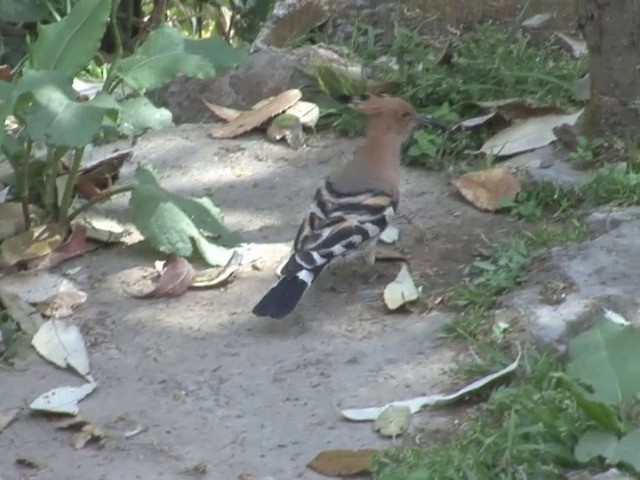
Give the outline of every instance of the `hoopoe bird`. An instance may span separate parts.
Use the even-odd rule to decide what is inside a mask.
[[[412,131],[416,123],[432,124],[433,120],[430,116],[417,114],[413,106],[399,98],[375,96],[354,104],[355,109],[365,114],[367,118],[365,142],[353,159],[342,168],[330,174],[316,191],[313,201],[299,228],[293,244],[292,254],[280,270],[280,279],[262,298],[253,309],[254,314],[261,317],[282,318],[293,311],[305,293],[326,267],[359,257],[372,265],[375,260],[375,249],[379,236],[386,228],[397,211],[399,202],[399,182],[401,147]]]

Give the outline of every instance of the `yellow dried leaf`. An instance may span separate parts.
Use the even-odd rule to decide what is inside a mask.
[[[456,179],[452,182],[464,198],[481,210],[494,211],[501,207],[500,203],[502,199],[514,200],[521,188],[519,181],[515,178],[507,168],[501,167],[491,169],[482,171],[468,173]]]
[[[369,473],[373,458],[378,451],[373,449],[351,450],[344,450],[338,449],[336,450],[327,450],[318,454],[307,466],[313,470],[323,475],[330,476],[349,476]]]
[[[288,109],[301,99],[302,95],[299,89],[292,89],[279,94],[266,104],[258,109],[243,112],[237,117],[225,125],[214,127],[208,134],[214,138],[232,138],[254,129],[260,126],[268,120]]]
[[[27,261],[42,257],[49,254],[62,244],[64,240],[66,232],[66,228],[58,224],[46,224],[40,226],[34,227],[13,237],[9,238],[2,243],[2,256],[9,265],[13,265],[21,261]]]

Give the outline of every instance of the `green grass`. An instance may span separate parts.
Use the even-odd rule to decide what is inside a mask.
[[[416,32],[401,28],[391,47],[384,49],[377,45],[375,32],[363,26],[355,29],[354,37],[364,37],[365,41],[357,42],[352,39],[347,46],[365,65],[384,54],[396,66],[382,71],[381,78],[398,86],[390,93],[404,97],[422,111],[452,122],[484,113],[474,102],[509,98],[520,98],[544,104],[568,107],[582,105],[572,98],[573,83],[587,71],[584,60],[576,60],[552,44],[537,46],[530,42],[527,35],[519,30],[513,31],[490,23],[477,26],[472,32],[453,39],[438,41],[426,40]],[[477,164],[477,158],[467,152],[477,150],[492,133],[489,129],[443,133],[439,128],[422,128],[416,130],[406,148],[405,162],[412,164],[419,164],[429,168],[454,171],[467,170]],[[323,112],[324,124],[345,135],[359,134],[362,130],[362,120],[356,118],[340,119],[347,114],[345,109],[332,109]],[[450,61],[442,61],[444,51],[453,56]],[[348,95],[354,93],[347,88],[341,93]]]
[[[582,434],[592,423],[577,405],[573,396],[559,384],[553,374],[562,370],[562,366],[553,354],[539,352],[532,348],[526,352],[524,361],[511,383],[498,388],[492,393],[488,401],[477,410],[454,435],[451,440],[425,449],[415,448],[402,448],[389,451],[376,464],[374,474],[375,480],[492,480],[561,479],[565,468],[578,466],[573,454],[573,448]]]

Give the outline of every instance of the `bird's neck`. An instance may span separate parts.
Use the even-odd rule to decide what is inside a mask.
[[[371,167],[384,176],[386,181],[396,184],[399,178],[401,149],[404,139],[403,137],[392,134],[379,134],[375,136],[368,134],[362,149],[362,154]]]

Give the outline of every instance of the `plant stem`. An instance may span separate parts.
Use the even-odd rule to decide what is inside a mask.
[[[21,174],[19,183],[20,197],[21,201],[24,224],[26,230],[30,229],[29,180],[29,161],[31,154],[33,143],[30,139],[27,139],[26,146],[26,150],[24,156],[21,160]]]
[[[68,214],[71,204],[75,185],[79,172],[85,147],[74,149],[73,162],[66,182],[60,209],[60,216],[59,218],[60,222],[64,222],[68,220]]]
[[[115,67],[123,55],[123,48],[122,39],[118,22],[118,11],[120,0],[111,0],[111,23],[110,21],[111,31],[115,46],[115,54],[111,64],[103,87],[103,91],[110,92],[116,79],[115,74]]]
[[[91,199],[67,216],[67,220],[70,222],[79,215],[95,205],[103,202],[107,200],[113,196],[123,193],[129,192],[135,189],[136,185],[134,184],[130,184],[112,188],[104,192],[99,196]]]

